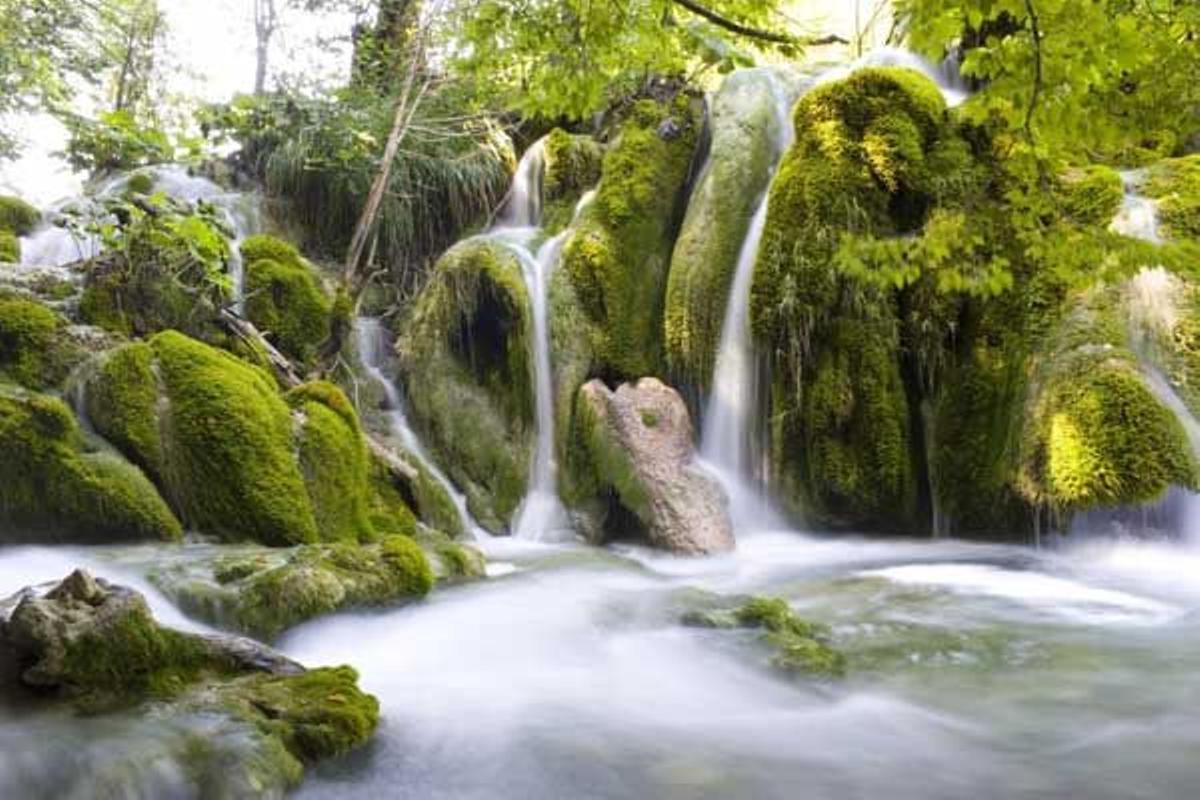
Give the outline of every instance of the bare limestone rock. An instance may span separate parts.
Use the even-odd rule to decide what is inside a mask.
[[[693,428],[687,408],[679,394],[656,378],[643,378],[635,384],[625,383],[614,392],[598,379],[590,382],[580,389],[578,413],[584,440],[597,481],[615,492],[621,503],[643,525],[647,540],[655,547],[682,554],[701,555],[732,550],[735,544],[728,509],[728,501],[718,483],[695,464]]]

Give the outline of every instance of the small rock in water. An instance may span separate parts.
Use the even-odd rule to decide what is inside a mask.
[[[678,138],[682,132],[678,123],[672,118],[668,118],[659,125],[657,131],[657,135],[665,141],[672,141]]]

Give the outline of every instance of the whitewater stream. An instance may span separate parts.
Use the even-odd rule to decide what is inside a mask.
[[[384,613],[341,614],[305,625],[284,638],[281,649],[309,665],[351,663],[383,704],[384,722],[369,748],[314,771],[298,795],[309,798],[730,798],[1193,797],[1200,721],[1193,709],[1200,690],[1200,552],[1153,544],[1093,543],[1057,552],[957,543],[828,540],[779,532],[741,535],[735,555],[685,561],[634,548],[600,549],[496,539],[487,545],[495,578],[438,592],[422,604]],[[79,718],[41,714],[0,718],[0,797],[87,796],[105,775],[120,774],[125,797],[190,797],[174,742],[215,728],[213,719]],[[830,684],[785,678],[770,670],[752,635],[680,627],[678,617],[698,591],[785,596],[805,618],[826,622],[849,659],[848,677]],[[5,549],[0,550],[0,592],[7,593],[82,565],[147,592],[160,620],[191,625],[140,577],[149,552],[161,559],[186,557],[187,546]],[[237,731],[223,731],[222,746],[237,751]]]

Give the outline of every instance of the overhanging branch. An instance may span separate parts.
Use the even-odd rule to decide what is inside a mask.
[[[829,35],[817,38],[805,39],[765,30],[744,25],[692,0],[671,0],[676,4],[720,27],[738,35],[778,44],[816,46],[832,44],[848,44],[848,40],[836,35]]]

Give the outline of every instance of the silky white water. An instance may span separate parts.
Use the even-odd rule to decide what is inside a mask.
[[[365,317],[358,317],[354,326],[357,348],[363,368],[384,392],[386,405],[384,409],[390,432],[404,449],[420,462],[421,466],[446,492],[453,502],[462,530],[476,539],[484,537],[486,533],[470,514],[465,496],[437,465],[408,421],[403,398],[397,386],[384,370],[388,360],[387,351],[389,340],[386,331],[378,319]]]

